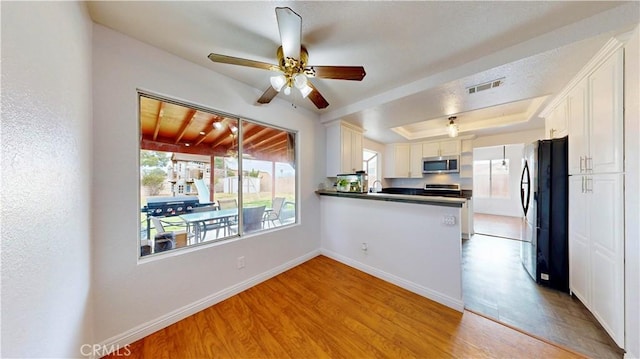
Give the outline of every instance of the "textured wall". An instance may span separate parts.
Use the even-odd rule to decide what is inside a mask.
[[[219,293],[227,293],[255,278],[320,249],[319,202],[314,191],[323,179],[324,161],[320,161],[324,155],[324,130],[314,114],[301,108],[295,109],[279,97],[267,106],[254,106],[261,92],[202,67],[103,27],[94,25],[94,107],[94,210],[93,215],[94,269],[95,303],[96,338],[98,342],[123,343],[134,339],[154,328],[160,322],[168,324],[200,306],[216,300]],[[299,225],[239,240],[173,252],[161,259],[138,262],[139,209],[138,156],[139,146],[137,100],[136,88],[143,89],[229,113],[298,131],[299,157],[299,204],[301,220]],[[238,256],[245,256],[246,266],[242,271],[235,268]]]
[[[90,222],[91,146],[91,36],[92,26],[83,4],[74,2],[39,3],[33,2],[2,2],[2,11],[2,309],[2,357],[79,357],[81,344],[92,343]]]

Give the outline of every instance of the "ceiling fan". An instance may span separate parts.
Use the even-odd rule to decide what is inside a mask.
[[[308,53],[306,49],[301,43],[301,28],[302,20],[300,16],[288,7],[277,7],[275,10],[282,44],[277,51],[278,65],[212,53],[207,56],[213,62],[238,65],[263,69],[281,73],[270,78],[271,85],[256,102],[263,104],[268,103],[281,91],[289,96],[293,87],[297,88],[304,98],[308,98],[320,109],[326,108],[329,104],[308,78],[318,78],[348,80],[361,81],[366,74],[363,66],[308,66]]]

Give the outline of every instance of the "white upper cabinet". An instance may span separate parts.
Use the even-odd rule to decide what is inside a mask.
[[[342,122],[336,122],[328,126],[326,130],[326,177],[334,177],[338,174],[349,173],[355,173],[355,171],[362,169],[362,147],[363,140],[362,129],[350,124]]]
[[[460,155],[460,140],[447,140],[449,141],[432,142],[428,142],[423,144],[422,149],[422,153],[423,157],[434,157],[445,156]]]
[[[589,128],[589,152],[584,154],[586,158],[586,170],[596,173],[619,172],[623,171],[623,55],[623,49],[619,49],[588,78],[589,84],[589,113],[587,117],[590,119]]]
[[[385,151],[384,160],[385,158],[384,175],[385,178],[406,178],[410,177],[411,167],[410,163],[411,159],[411,145],[407,143],[402,143],[400,144],[392,144],[385,146]]]
[[[567,119],[568,116],[567,101],[568,100],[564,99],[555,107],[545,119],[545,127],[548,138],[560,138],[566,136],[568,132]]]
[[[421,142],[416,144],[410,144],[410,151],[409,178],[423,178],[422,167],[422,159],[423,157],[422,146]]]
[[[568,94],[566,100],[568,107],[569,161],[569,174],[607,173],[623,172],[623,49],[618,50],[571,90]]]
[[[385,146],[385,157],[384,178],[423,178],[422,169],[422,143],[416,143],[412,144],[406,143],[398,143]]]
[[[569,174],[575,174],[582,173],[585,167],[585,154],[589,152],[589,122],[586,115],[588,110],[586,108],[588,92],[588,83],[585,78],[577,84],[569,93],[567,97],[568,111],[569,112],[568,123],[569,140],[568,144],[569,150]]]

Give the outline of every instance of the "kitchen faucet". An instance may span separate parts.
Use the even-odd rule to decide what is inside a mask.
[[[377,193],[381,191],[382,189],[382,182],[379,180],[375,180],[372,184],[370,190],[370,192]],[[380,184],[380,188],[379,191],[376,187],[376,183],[378,183]]]

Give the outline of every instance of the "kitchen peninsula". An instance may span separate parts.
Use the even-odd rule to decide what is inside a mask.
[[[343,193],[332,191],[316,191],[321,198],[321,223],[322,253],[327,256],[459,311],[463,311],[461,267],[461,208],[466,199],[444,197],[378,193]]]

